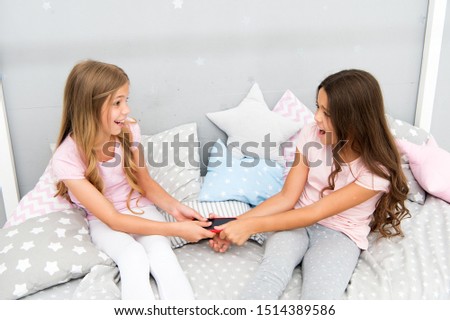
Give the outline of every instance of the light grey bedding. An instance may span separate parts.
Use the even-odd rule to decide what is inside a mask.
[[[450,299],[450,204],[428,194],[424,205],[408,201],[407,205],[411,212],[412,218],[403,221],[405,237],[390,239],[376,239],[375,234],[370,234],[370,248],[361,254],[359,261],[343,299]],[[263,247],[251,240],[241,247],[232,247],[226,254],[214,253],[204,241],[199,243],[185,245],[175,251],[194,289],[197,299],[236,299],[240,291],[258,265],[263,253]],[[97,266],[82,279],[75,280],[47,289],[26,297],[24,299],[118,299],[120,296],[118,271],[116,267],[104,266]],[[299,299],[301,287],[301,265],[295,269],[292,278],[281,299]],[[152,284],[156,292],[156,285],[152,278]]]
[[[369,249],[362,253],[345,296],[351,299],[450,299],[450,204],[428,194],[424,205],[408,201],[408,207],[411,212],[412,218],[403,221],[403,227],[405,234],[405,238],[395,238],[391,240],[384,239],[377,241],[372,234]]]

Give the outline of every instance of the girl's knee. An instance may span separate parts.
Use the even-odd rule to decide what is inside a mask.
[[[116,250],[115,257],[111,257],[118,265],[124,263],[130,265],[137,265],[144,264],[148,265],[148,258],[145,250],[143,246],[135,241],[127,243],[127,245],[122,247],[118,250]]]

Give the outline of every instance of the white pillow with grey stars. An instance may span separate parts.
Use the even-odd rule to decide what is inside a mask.
[[[82,211],[77,209],[68,209],[30,219],[18,225],[0,230],[0,299],[18,299],[41,290],[85,275],[96,265],[114,265],[113,261],[104,253],[98,250],[91,241],[87,222]]]

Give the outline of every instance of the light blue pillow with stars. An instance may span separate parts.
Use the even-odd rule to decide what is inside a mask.
[[[280,191],[283,184],[283,176],[284,168],[276,162],[268,159],[260,158],[244,157],[239,159],[232,156],[232,151],[226,147],[224,143],[219,139],[210,150],[207,172],[198,199],[200,201],[217,201],[236,200],[248,203],[254,207]]]

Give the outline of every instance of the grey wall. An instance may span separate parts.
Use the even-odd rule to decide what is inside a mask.
[[[450,2],[448,2],[446,12],[446,21],[444,29],[443,39],[438,78],[437,89],[432,119],[431,132],[440,146],[450,152],[450,132],[449,128],[450,112],[450,91],[449,93],[450,85]]]
[[[327,75],[344,68],[363,68],[373,73],[379,80],[385,95],[387,111],[394,116],[413,123],[427,10],[427,0],[314,0],[191,0],[181,1],[157,0],[153,1],[141,0],[128,1],[110,0],[52,0],[46,1],[0,0],[0,71],[3,81],[20,192],[22,196],[33,188],[51,156],[48,144],[56,140],[61,113],[62,94],[65,80],[73,65],[80,60],[90,58],[117,64],[125,69],[131,79],[131,98],[132,115],[140,121],[144,133],[153,133],[189,121],[196,121],[199,125],[199,135],[203,142],[223,136],[205,116],[206,112],[226,109],[238,104],[255,80],[259,83],[271,109],[285,90],[290,89],[313,110],[316,85]]]

